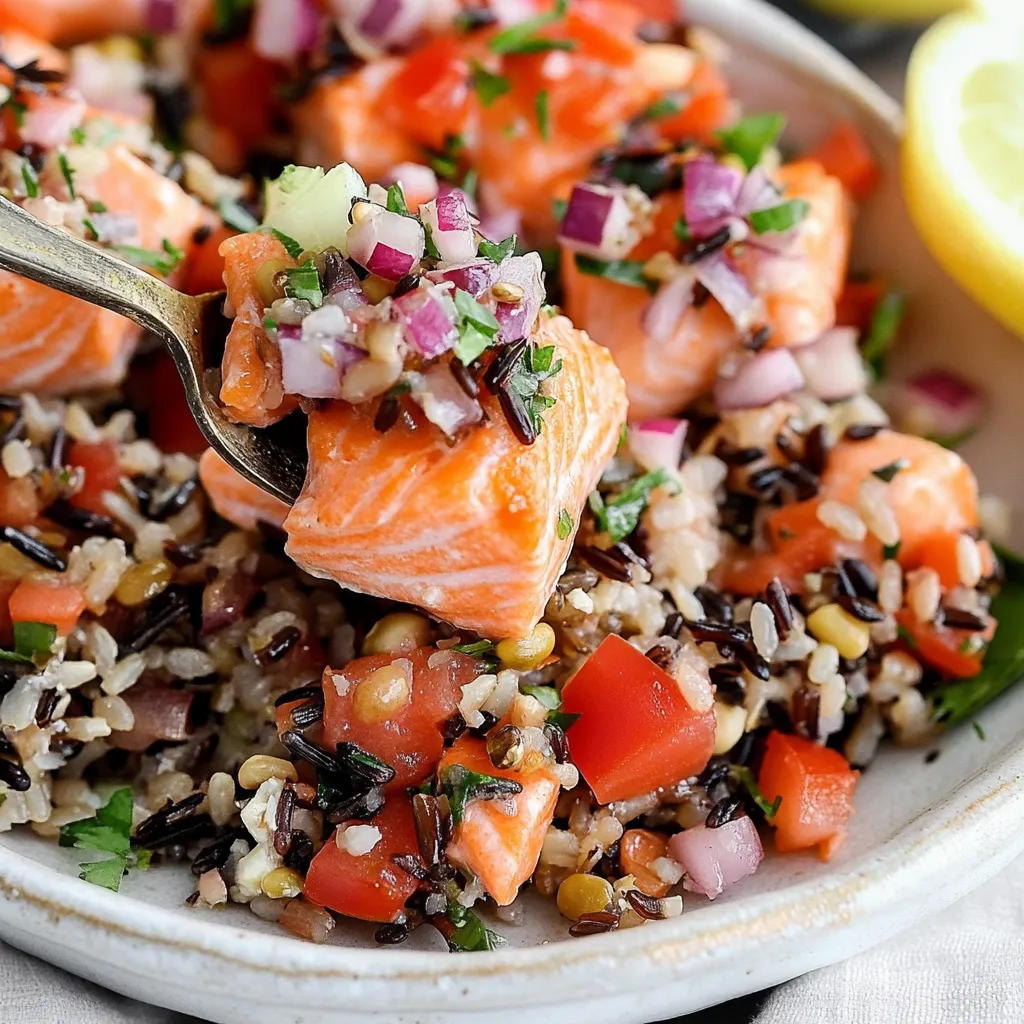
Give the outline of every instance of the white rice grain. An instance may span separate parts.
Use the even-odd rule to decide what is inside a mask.
[[[918,621],[924,623],[931,622],[938,612],[941,599],[941,583],[937,572],[929,567],[923,567],[907,573],[907,592],[906,596],[908,605]]]
[[[118,695],[124,692],[136,683],[145,669],[145,660],[142,654],[131,654],[119,662],[110,673],[105,676],[101,684],[102,691],[110,696]]]
[[[779,637],[774,615],[768,605],[759,601],[753,604],[750,613],[750,624],[754,645],[759,655],[767,661],[771,662],[779,646]]]
[[[122,444],[119,454],[120,469],[128,475],[148,474],[156,476],[160,471],[163,463],[163,456],[159,449],[151,442],[147,440],[139,440]]]
[[[338,828],[335,833],[335,839],[338,849],[355,857],[368,855],[382,839],[382,834],[376,826],[370,825],[351,825],[346,828]]]
[[[889,485],[874,475],[870,475],[861,482],[858,493],[858,509],[868,531],[884,545],[892,547],[900,541],[900,530],[898,521],[889,501]]]
[[[135,725],[135,716],[130,706],[121,696],[105,696],[94,700],[92,708],[94,715],[104,719],[112,731],[130,731]]]
[[[816,647],[809,660],[807,670],[808,679],[813,683],[820,685],[825,683],[833,676],[839,672],[839,652],[832,644],[822,643]]]
[[[903,603],[903,575],[901,567],[895,560],[889,559],[884,562],[879,573],[878,584],[878,597],[880,608],[889,614],[895,614],[901,607]]]
[[[30,449],[23,440],[13,440],[4,445],[0,455],[0,460],[7,475],[15,479],[25,477],[32,473],[34,465]]]
[[[975,539],[963,533],[957,540],[956,552],[958,576],[962,585],[970,589],[977,587],[982,577],[982,561],[979,547]]]
[[[67,406],[64,413],[64,426],[67,433],[73,439],[81,442],[94,444],[102,441],[102,435],[85,409],[78,401],[72,401]]]
[[[816,514],[817,518],[820,522],[836,532],[845,539],[852,541],[863,541],[867,534],[867,527],[855,509],[842,503],[830,500],[820,502]]]
[[[185,680],[196,679],[211,675],[216,671],[216,667],[211,657],[204,651],[188,648],[179,648],[168,651],[165,660],[165,667],[177,678]]]
[[[575,588],[566,595],[567,602],[574,608],[584,614],[591,614],[594,610],[594,603],[589,594],[580,588]]]

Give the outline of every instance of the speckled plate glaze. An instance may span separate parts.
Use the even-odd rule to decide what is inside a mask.
[[[187,871],[162,869],[131,877],[119,896],[77,880],[77,856],[24,832],[0,837],[0,923],[4,940],[121,993],[225,1024],[436,1024],[487,1019],[494,1024],[520,1024],[524,1020],[558,1020],[564,1024],[631,1024],[684,1013],[795,977],[860,952],[982,884],[1024,847],[1024,686],[981,715],[986,741],[968,727],[942,739],[938,760],[926,765],[923,751],[885,750],[860,783],[850,842],[827,866],[804,856],[769,857],[757,874],[714,903],[690,896],[682,918],[619,933],[571,941],[551,904],[528,898],[524,927],[501,926],[511,947],[498,953],[451,956],[425,928],[403,949],[374,949],[369,926],[339,925],[327,946],[312,946],[287,937],[240,908],[216,912],[187,910],[182,902],[193,886]],[[1024,347],[990,320],[944,276],[916,239],[902,204],[898,180],[899,109],[850,65],[783,15],[754,0],[687,0],[689,15],[721,33],[734,47],[731,76],[751,108],[787,111],[792,142],[814,142],[837,116],[858,122],[886,169],[885,185],[861,214],[854,267],[874,269],[906,285],[913,301],[896,371],[937,364],[956,365],[987,388],[992,406],[984,430],[966,447],[986,489],[1021,505],[1024,478],[1001,469],[1004,458],[1024,446],[1018,382],[1024,378]]]

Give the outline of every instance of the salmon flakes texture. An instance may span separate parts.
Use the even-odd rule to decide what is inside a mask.
[[[535,443],[526,447],[516,438],[494,399],[484,401],[490,419],[450,448],[438,431],[411,428],[402,422],[383,435],[374,429],[372,410],[338,404],[310,415],[309,438],[310,465],[303,492],[283,525],[289,536],[287,552],[303,570],[351,589],[420,606],[455,625],[491,636],[524,636],[538,620],[572,546],[572,534],[559,538],[558,521],[563,508],[576,520],[588,494],[615,451],[626,414],[625,386],[609,354],[561,316],[544,320],[533,338],[538,345],[554,344],[564,367],[546,386],[555,403],[545,414],[543,429]]]

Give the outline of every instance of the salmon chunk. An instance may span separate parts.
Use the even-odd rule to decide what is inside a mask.
[[[280,528],[290,509],[288,505],[253,484],[230,466],[211,448],[201,455],[199,462],[199,474],[200,480],[216,512],[224,518],[245,530],[256,530],[261,521]]]

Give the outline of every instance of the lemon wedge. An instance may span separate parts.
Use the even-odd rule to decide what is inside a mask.
[[[868,18],[894,22],[924,21],[941,16],[965,5],[966,0],[805,0],[810,5],[834,16],[849,18]]]
[[[946,270],[985,307],[1016,332],[1024,336],[1024,6],[1017,0],[986,0],[985,4],[949,16],[932,26],[917,43],[907,72],[906,127],[902,156],[904,192],[910,211],[923,240]]]

